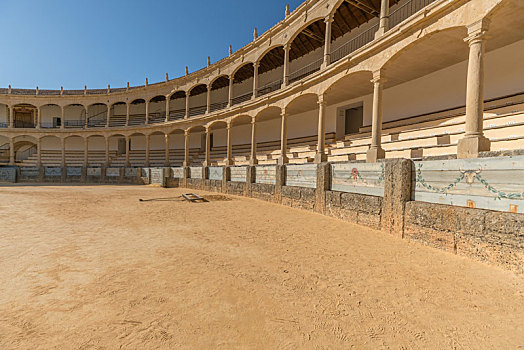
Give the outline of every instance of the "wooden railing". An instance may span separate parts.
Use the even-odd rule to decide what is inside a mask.
[[[347,56],[351,53],[362,47],[368,43],[374,40],[375,34],[378,28],[378,24],[376,24],[350,40],[336,49],[331,52],[330,58],[330,62],[333,63]]]
[[[294,82],[302,79],[320,70],[321,66],[323,62],[323,58],[322,58],[311,63],[302,68],[301,68],[294,72],[289,75],[289,82],[290,84]]]
[[[389,28],[393,28],[407,19],[417,12],[425,7],[436,0],[411,0],[401,6],[390,13],[389,18]]]
[[[232,105],[234,105],[242,103],[248,101],[252,98],[253,94],[253,92],[250,92],[239,96],[232,99]]]

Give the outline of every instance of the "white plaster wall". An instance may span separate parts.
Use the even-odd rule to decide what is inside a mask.
[[[185,110],[186,100],[185,98],[177,98],[170,101],[170,111],[183,110]]]
[[[233,85],[233,97],[235,98],[249,93],[253,91],[253,77],[251,77],[241,82],[243,83],[237,83]]]
[[[84,151],[84,139],[80,137],[69,137],[71,138],[67,138],[65,142],[66,142],[65,146],[67,151],[75,150],[76,151]],[[90,144],[90,150],[91,148],[91,142]],[[105,150],[105,146],[104,144],[104,148]]]
[[[116,104],[118,105],[113,105],[113,109],[112,116],[126,116],[127,110],[126,104]]]
[[[41,119],[42,123],[45,123],[50,124],[53,122],[53,118],[57,117],[60,118],[61,116],[61,110],[60,106],[54,105],[46,105],[41,108]],[[68,107],[67,111],[68,111],[73,107]],[[66,118],[69,119],[71,118]]]
[[[201,93],[201,94],[189,97],[189,106],[190,108],[206,106],[207,104],[207,93]],[[185,103],[184,105],[184,110],[185,108]]]
[[[229,96],[229,90],[228,86],[223,88],[214,90],[211,91],[211,104],[228,102]]]
[[[0,104],[0,123],[8,123],[8,109],[7,105],[3,104]]]
[[[64,111],[64,116],[65,120],[85,120],[82,116],[85,110],[86,109],[82,106],[67,106]],[[59,107],[57,106],[53,106],[57,108],[55,108],[51,111],[49,113],[49,118],[43,113],[42,113],[44,117],[43,121],[46,122],[52,122],[52,117],[56,117],[57,116],[59,117],[61,112]],[[42,111],[43,112],[43,108]]]

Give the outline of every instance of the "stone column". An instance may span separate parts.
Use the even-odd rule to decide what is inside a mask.
[[[226,162],[226,166],[230,166],[233,165],[232,154],[232,127],[231,123],[228,123],[227,126],[227,147]]]
[[[458,142],[457,151],[457,158],[477,158],[480,152],[490,151],[490,141],[484,136],[483,131],[484,71],[485,35],[488,24],[486,21],[480,21],[469,27],[468,32],[469,36],[465,39],[469,46],[469,55],[467,77],[466,102],[465,133],[464,137]]]
[[[203,166],[205,167],[209,167],[210,165],[210,132],[209,128],[206,128],[205,133],[205,158]]]
[[[130,116],[130,104],[128,101],[126,104],[126,127],[129,126]]]
[[[85,115],[84,128],[87,129],[88,127],[88,122],[89,118],[88,111],[88,105],[87,107],[85,106],[84,106],[86,114]]]
[[[165,122],[168,122],[169,121],[170,105],[170,97],[168,96],[166,96],[166,111]]]
[[[315,194],[315,211],[324,214],[326,210],[326,191],[331,190],[331,165],[328,163],[321,163],[317,165],[317,174]]]
[[[189,162],[189,144],[190,140],[189,135],[190,135],[188,130],[185,130],[184,133],[184,137],[185,141],[184,146],[184,160],[183,165],[184,167],[188,167],[190,163]]]
[[[233,101],[233,92],[234,80],[234,76],[232,76],[230,77],[229,86],[229,90],[228,103],[228,107],[231,107],[233,104],[232,99]]]
[[[290,44],[286,44],[285,46],[284,44],[284,59],[283,78],[283,85],[284,87],[288,85],[289,83],[289,64],[290,48]]]
[[[333,19],[333,15],[330,14],[325,20],[326,29],[325,32],[325,36],[324,55],[323,68],[325,68],[330,64],[331,46],[331,31]]]
[[[170,136],[169,134],[165,134],[165,166],[168,167],[170,166],[169,151],[169,144]]]
[[[145,155],[145,159],[146,167],[149,167],[150,165],[150,135],[145,135],[146,145]]]
[[[38,107],[37,109],[36,128],[39,129],[41,128],[41,107]]]
[[[389,0],[381,0],[380,17],[379,23],[379,27],[376,33],[375,34],[375,38],[377,38],[383,35],[389,28],[388,29],[389,23]]]
[[[258,74],[259,68],[259,62],[255,62],[254,65],[254,73],[253,88],[253,92],[252,99],[254,99],[257,97],[259,82],[259,72]]]
[[[206,105],[206,113],[210,113],[211,111],[211,85],[210,83],[207,87],[207,96]]]
[[[384,195],[382,201],[381,224],[383,230],[401,238],[403,237],[404,229],[405,208],[406,202],[411,201],[412,189],[412,184],[413,162],[409,159],[393,159],[385,161],[384,180]]]
[[[281,154],[278,160],[278,164],[284,164],[288,163],[287,150],[287,123],[288,115],[286,111],[283,111],[281,115]]]
[[[109,137],[106,137],[105,140],[105,166],[108,167],[109,167],[110,163],[109,150],[109,141],[110,141]]]
[[[149,100],[146,100],[145,103],[145,123],[146,125],[149,124]]]
[[[126,150],[125,163],[126,167],[130,167],[130,136],[126,136]]]
[[[13,128],[14,126],[14,108],[15,107],[11,106],[9,108],[9,128]]]
[[[109,127],[110,125],[110,121],[111,109],[111,105],[108,105],[106,121],[106,127]]]
[[[65,109],[62,105],[61,107],[61,124],[60,129],[65,129]]]
[[[257,147],[256,126],[256,119],[252,117],[251,124],[252,133],[251,140],[251,152],[250,165],[254,165],[258,164],[257,155]]]
[[[382,95],[383,85],[385,81],[384,77],[382,77],[380,71],[373,72],[373,78],[371,82],[374,84],[373,104],[372,111],[372,129],[371,144],[369,149],[367,152],[367,162],[375,162],[379,159],[385,158],[385,152],[381,146],[382,122]]]
[[[188,119],[189,117],[189,97],[190,97],[188,92],[186,92],[186,97],[185,114],[184,119]]]
[[[84,140],[84,167],[88,167],[88,147],[89,139],[87,136]]]
[[[42,166],[41,157],[41,137],[37,138],[37,167],[41,167]]]
[[[318,129],[317,136],[318,134],[317,144],[317,149],[315,157],[315,163],[319,164],[320,163],[327,161],[327,156],[325,150],[325,125],[326,103],[323,95],[319,95],[318,102],[319,108],[318,125]]]
[[[12,137],[9,142],[10,142],[10,153],[9,151],[10,156],[9,161],[9,165],[15,165],[15,158],[14,141]]]
[[[62,167],[66,167],[65,150],[65,138],[61,138],[61,165]]]

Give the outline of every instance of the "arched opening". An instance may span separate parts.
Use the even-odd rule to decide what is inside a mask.
[[[65,138],[64,142],[65,150],[65,165],[73,167],[80,167],[84,165],[85,155],[84,153],[85,149],[85,143],[84,138],[77,135],[73,135]]]
[[[144,99],[136,99],[131,102],[129,107],[130,111],[129,112],[129,126],[144,125],[146,121],[146,103]]]
[[[210,145],[209,144],[210,152],[210,165],[216,165],[220,162],[221,164],[227,156],[227,123],[224,121],[216,121],[211,124],[208,129]]]
[[[154,97],[150,100],[149,105],[149,118],[148,123],[151,124],[161,123],[165,122],[166,118],[166,97],[161,95]]]
[[[186,95],[185,91],[177,91],[170,96],[170,101],[169,108],[170,106],[169,115],[169,121],[179,120],[180,119],[184,119],[186,115]]]
[[[325,41],[325,34],[326,26],[323,19],[319,19],[305,27],[292,41],[290,46],[289,61],[290,59],[289,68],[290,73],[288,78],[290,84],[294,82],[302,79],[320,70],[323,62],[324,53],[323,49]]]
[[[65,128],[83,128],[85,125],[86,111],[84,106],[80,104],[72,104],[64,107],[64,124]],[[55,117],[47,118],[44,117],[44,113],[42,111],[43,123],[45,119],[49,121],[53,124],[51,125],[56,125]],[[52,113],[56,113],[56,108],[51,112],[51,116],[53,115]]]
[[[60,127],[62,124],[62,114],[61,107],[55,104],[48,104],[40,107],[41,119],[41,128],[47,129]]]
[[[211,99],[210,112],[211,112],[223,109],[228,106],[229,92],[229,78],[226,76],[222,76],[213,81],[211,85]]]
[[[88,165],[95,167],[103,167],[106,163],[106,159],[105,152],[106,142],[105,137],[98,135],[94,135],[88,137],[86,141],[87,143],[86,147],[88,156]]]
[[[5,104],[0,103],[0,128],[7,128],[9,125],[9,109],[7,105]]]
[[[189,92],[189,114],[188,112],[189,117],[205,114],[207,110],[207,86],[203,83],[192,88]]]
[[[281,141],[282,111],[280,107],[268,107],[257,114],[255,118],[256,125],[255,128],[256,158],[259,164],[276,164],[280,155]]]
[[[146,138],[144,134],[140,133],[135,133],[130,135],[129,154],[129,162],[131,167],[142,167],[146,166]]]
[[[87,117],[88,123],[87,121],[87,126],[91,128],[106,127],[107,122],[107,118],[108,106],[102,103],[96,103],[89,106],[87,110],[88,114]]]
[[[51,167],[57,167],[62,165],[62,156],[61,152],[62,148],[62,142],[60,138],[53,136],[47,135],[49,136],[43,136],[40,140],[40,154],[41,162],[42,166]],[[36,166],[36,160],[33,165]]]
[[[205,149],[206,141],[205,128],[202,126],[194,126],[188,130],[189,134],[189,155],[188,164],[191,166],[202,166],[204,162],[205,158]]]
[[[282,84],[283,73],[285,54],[283,46],[278,46],[269,51],[260,59],[258,73],[259,74],[258,81],[257,96],[261,96],[280,89]]]
[[[252,117],[248,115],[241,115],[231,120],[231,128],[232,160],[234,165],[248,165],[251,157],[252,126]],[[256,138],[255,143],[256,145]]]
[[[234,73],[233,78],[232,97],[231,104],[234,105],[242,103],[251,99],[253,95],[254,63],[247,63],[241,67]]]
[[[126,126],[127,114],[127,104],[124,102],[118,102],[111,105],[109,126],[112,127],[122,127]]]
[[[10,143],[9,138],[4,136],[0,135],[0,164],[7,164],[9,163],[10,149]]]
[[[17,136],[13,138],[13,144],[14,148],[13,150],[14,154],[15,164],[19,166],[31,166],[36,159],[38,150],[36,138],[31,136],[23,135],[21,136]]]
[[[124,135],[119,134],[115,134],[110,136],[109,137],[110,164],[110,166],[116,167],[126,167],[126,155],[127,151],[126,144],[126,139]]]
[[[14,127],[17,128],[35,128],[36,125],[37,107],[33,105],[29,104],[18,104],[13,107]]]
[[[180,129],[177,129],[169,133],[169,161],[171,166],[182,166],[184,161],[184,148],[185,146],[184,131]]]
[[[166,140],[165,135],[162,131],[157,131],[149,134],[149,160],[150,166],[154,166],[161,167],[167,165],[166,150]]]

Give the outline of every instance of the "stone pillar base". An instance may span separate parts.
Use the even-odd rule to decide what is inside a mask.
[[[278,158],[278,164],[281,165],[287,164],[289,161],[288,157],[286,156],[282,156]]]
[[[385,28],[383,27],[379,27],[377,31],[375,33],[375,39],[377,39],[383,36],[385,32]]]
[[[372,163],[377,162],[377,160],[386,158],[385,157],[385,151],[381,148],[371,148],[367,151],[366,158],[366,162],[368,163]]]
[[[477,158],[480,152],[490,151],[490,140],[484,136],[474,136],[472,137],[467,137],[463,138],[458,141],[457,150],[457,158],[461,159],[468,158]]]
[[[251,166],[257,165],[258,164],[258,160],[256,159],[250,159],[249,164]]]
[[[319,164],[327,161],[328,157],[327,158],[327,154],[323,153],[316,153],[314,158],[314,162],[317,164]]]
[[[317,165],[317,174],[315,194],[316,201],[315,206],[315,211],[319,213],[325,213],[326,191],[331,190],[331,164],[324,162]]]

